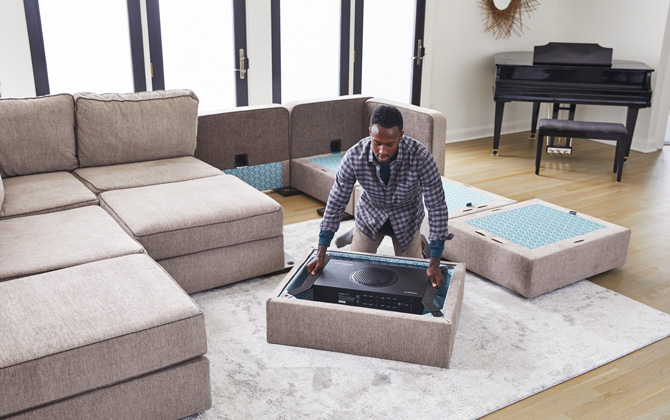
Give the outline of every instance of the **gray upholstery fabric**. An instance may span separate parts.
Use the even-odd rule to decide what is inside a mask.
[[[4,188],[4,184],[2,180],[2,176],[0,174],[0,217],[2,214],[2,208],[4,200],[5,192]]]
[[[88,206],[75,209],[46,214],[0,220],[0,255],[2,259],[0,266],[0,281],[44,272],[114,257],[143,252],[141,245],[128,236],[108,214],[98,206]]]
[[[235,156],[239,154],[247,154],[249,166],[289,160],[289,111],[281,105],[263,105],[257,106],[240,107],[214,114],[199,116],[198,124],[197,147],[195,153],[196,157],[222,170],[234,168]]]
[[[7,420],[32,420],[117,419],[129,420],[136,419],[180,419],[206,410],[211,407],[209,361],[204,355],[180,364],[110,386],[97,389],[8,417]]]
[[[465,271],[464,265],[458,265],[451,282],[444,308],[444,317],[442,318],[343,305],[282,297],[278,296],[302,263],[301,262],[290,272],[267,301],[267,342],[275,344],[281,344],[347,353],[447,368],[450,363],[463,298]],[[407,345],[407,343],[422,343],[418,346]]]
[[[0,175],[8,177],[55,171],[68,171],[78,167],[75,139],[74,102],[71,94],[58,95],[24,99],[0,99]]]
[[[540,204],[560,210],[566,213],[570,210],[537,199],[533,199],[479,213],[465,216],[450,220],[449,228],[455,238],[446,242],[443,257],[453,261],[464,262],[469,270],[478,274],[526,297],[531,298],[622,265],[626,262],[631,230],[584,214],[579,216],[605,226],[606,227],[577,237],[569,238],[531,250],[470,225],[467,221],[489,215],[493,212],[503,212],[535,204]]]
[[[171,90],[134,93],[128,94],[103,94],[81,93],[75,95],[75,113],[77,128],[77,151],[81,167],[109,165],[193,155],[196,145],[198,99],[191,90]]]
[[[181,286],[189,294],[229,284],[254,277],[283,270],[284,260],[283,235],[275,237],[247,242],[166,259],[158,260],[158,262]]]
[[[129,234],[138,240],[152,257],[158,260],[281,235],[283,231],[283,208],[274,200],[233,176],[223,174],[219,176],[124,190],[108,191],[100,195],[100,203]]]
[[[310,161],[306,158],[291,159],[291,186],[325,203],[326,203],[331,189],[335,181],[336,172]],[[356,184],[350,201],[345,211],[350,215],[354,215],[355,209],[355,189],[361,187]]]
[[[191,156],[165,159],[97,167],[78,168],[75,173],[84,184],[92,191],[98,194],[105,191],[138,187],[196,179],[205,177],[221,175],[222,171]]]
[[[290,153],[291,159],[329,153],[331,140],[340,139],[342,143],[342,151],[346,150],[368,134],[367,124],[363,122],[363,105],[370,97],[355,95],[338,97],[330,100],[317,100],[294,102],[284,105],[290,110]]]
[[[98,204],[98,198],[69,172],[53,172],[15,177],[4,179],[5,188],[5,202],[0,211],[0,219],[21,216],[47,213]]]
[[[446,128],[446,119],[444,115],[437,111],[430,109],[379,98],[374,98],[367,101],[364,106],[364,112],[363,119],[367,128],[371,116],[375,109],[381,105],[389,105],[397,107],[400,111],[403,117],[404,129],[405,135],[414,138],[426,146],[433,156],[437,164],[439,173],[444,176],[445,158]]]
[[[0,337],[0,370],[1,374],[0,393],[5,402],[1,416],[139,376],[205,354],[207,347],[203,312],[163,269],[146,255],[129,255],[0,283]]]

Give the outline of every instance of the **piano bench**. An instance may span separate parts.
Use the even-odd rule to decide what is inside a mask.
[[[592,122],[568,120],[548,119],[541,119],[538,125],[538,134],[535,169],[535,174],[539,175],[541,156],[545,136],[579,138],[605,140],[611,140],[616,141],[616,149],[613,169],[613,173],[617,173],[617,182],[621,181],[625,153],[628,149],[627,145],[628,137],[628,132],[624,125],[618,123]]]

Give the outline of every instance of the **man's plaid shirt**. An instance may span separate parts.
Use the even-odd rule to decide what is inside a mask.
[[[330,192],[326,208],[321,225],[321,230],[327,232],[336,232],[338,228],[356,181],[362,186],[363,192],[356,206],[355,223],[361,231],[372,239],[376,239],[376,234],[388,218],[401,248],[406,250],[420,226],[425,214],[422,195],[428,212],[430,232],[429,241],[445,241],[447,237],[448,212],[441,180],[436,163],[427,148],[417,141],[404,135],[399,144],[396,158],[390,162],[390,179],[386,186],[380,176],[380,165],[374,156],[370,137],[364,138],[347,151],[340,164],[333,187]]]

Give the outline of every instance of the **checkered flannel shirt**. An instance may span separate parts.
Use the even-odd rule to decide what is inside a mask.
[[[347,151],[340,164],[333,187],[330,192],[326,208],[321,225],[321,230],[325,232],[336,232],[338,228],[356,181],[362,186],[363,192],[356,206],[356,227],[373,240],[384,223],[389,218],[400,247],[405,251],[418,230],[425,215],[422,197],[428,211],[430,232],[429,241],[446,241],[448,232],[448,211],[438,168],[430,152],[420,142],[404,135],[399,144],[396,159],[390,162],[390,179],[386,186],[380,176],[380,165],[374,156],[370,137],[364,138]]]

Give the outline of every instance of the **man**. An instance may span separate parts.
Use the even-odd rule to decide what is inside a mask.
[[[391,236],[396,256],[423,258],[419,228],[424,217],[424,202],[428,211],[430,232],[430,261],[427,273],[434,287],[441,287],[443,277],[439,268],[440,259],[448,233],[447,229],[448,213],[440,176],[437,166],[430,152],[421,143],[404,135],[402,115],[397,108],[389,106],[379,106],[371,116],[369,131],[370,136],[363,139],[347,151],[342,160],[329,196],[321,227],[317,256],[306,268],[314,275],[323,268],[327,249],[338,228],[356,181],[361,185],[363,192],[356,207],[356,221],[350,250],[375,254],[384,236]]]

